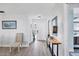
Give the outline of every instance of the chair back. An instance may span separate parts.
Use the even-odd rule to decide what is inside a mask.
[[[21,43],[22,45],[23,37],[23,33],[16,33],[16,43]]]

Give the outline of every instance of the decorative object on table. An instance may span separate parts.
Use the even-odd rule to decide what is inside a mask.
[[[9,20],[4,20],[6,21],[2,21],[2,29],[16,29],[17,27],[17,21],[11,20],[7,21]]]

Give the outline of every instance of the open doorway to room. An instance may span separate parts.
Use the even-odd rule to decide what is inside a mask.
[[[32,32],[33,38],[33,42],[37,40],[38,28],[36,27],[38,27],[36,23],[34,21],[32,24]]]
[[[33,41],[37,41],[42,40],[40,41],[46,40],[45,37],[46,39],[47,29],[46,20],[44,20],[40,18],[34,18],[36,19],[32,19],[32,29]]]
[[[39,32],[40,28],[39,30],[40,19],[32,19],[32,30],[33,42],[36,42],[38,40],[39,34]]]

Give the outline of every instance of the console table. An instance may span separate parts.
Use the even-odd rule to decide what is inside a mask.
[[[58,52],[59,44],[60,44],[62,43],[58,40],[60,39],[54,38],[50,38],[48,42],[49,42],[49,48],[51,43],[52,45],[52,56],[54,56],[54,54],[53,45],[57,45],[57,55],[58,57]]]

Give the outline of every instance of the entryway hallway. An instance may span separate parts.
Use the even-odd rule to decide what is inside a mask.
[[[1,46],[0,51],[0,56],[51,56],[51,54],[48,47],[47,46],[45,41],[43,40],[39,40],[41,41],[35,41],[34,43],[30,44],[30,46],[26,48],[26,47],[21,48],[21,51],[19,52],[18,53],[17,48],[12,48],[12,52],[10,54],[9,49],[9,48],[4,47],[6,48],[3,47],[3,49]]]

